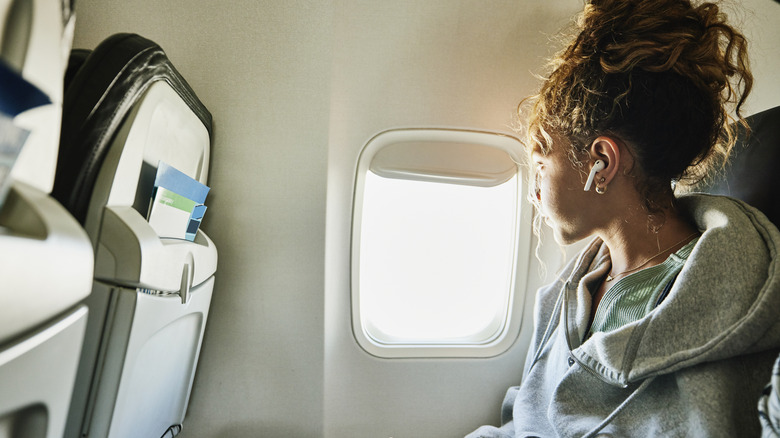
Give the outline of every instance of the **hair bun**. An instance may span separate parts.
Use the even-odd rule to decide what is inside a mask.
[[[741,109],[752,87],[753,78],[748,64],[747,41],[741,33],[727,23],[726,16],[715,3],[692,4],[691,0],[591,0],[577,18],[576,33],[566,47],[551,62],[552,71],[544,81],[538,95],[531,98],[533,106],[528,122],[529,140],[546,150],[549,146],[549,130],[569,138],[575,147],[582,150],[600,133],[611,132],[630,142],[643,175],[643,191],[650,198],[653,192],[669,190],[671,180],[693,183],[715,163],[722,163],[733,145],[732,113],[742,122]]]

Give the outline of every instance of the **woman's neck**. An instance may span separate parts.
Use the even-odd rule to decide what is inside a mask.
[[[629,217],[624,217],[614,223],[599,234],[609,249],[612,262],[611,278],[659,264],[694,238],[698,231],[687,219],[683,217],[674,209],[668,209],[662,213],[663,223],[657,226],[651,226],[649,216],[643,211]]]

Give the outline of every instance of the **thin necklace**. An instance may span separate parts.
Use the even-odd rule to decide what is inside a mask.
[[[687,236],[681,240],[666,248],[645,260],[640,264],[635,267],[621,272],[613,275],[614,274],[609,273],[606,278],[605,282],[611,282],[614,278],[622,275],[631,273],[638,270],[657,257],[674,247],[689,239],[698,233],[698,231]]]

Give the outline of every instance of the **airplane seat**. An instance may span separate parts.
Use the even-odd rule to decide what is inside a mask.
[[[65,51],[70,49],[73,18],[71,2],[59,0],[0,0],[0,438],[58,438],[63,437],[87,320],[87,307],[81,302],[90,292],[94,266],[92,245],[84,230],[68,211],[50,196],[57,157],[62,104]]]
[[[748,136],[740,135],[727,168],[701,189],[708,193],[728,195],[744,201],[762,211],[776,226],[780,226],[780,191],[776,189],[780,186],[780,131],[780,106],[754,114],[746,119],[753,132]]]
[[[747,120],[752,132],[749,136],[741,135],[733,151],[733,155],[725,170],[702,188],[705,192],[731,196],[742,200],[762,211],[776,226],[780,225],[780,171],[780,106],[751,115]],[[780,437],[780,356],[772,369],[772,377],[758,402],[760,420],[763,430],[762,437]]]
[[[109,37],[92,50],[72,51],[66,79],[60,153],[52,194],[82,223],[92,243],[95,256],[95,272],[92,291],[87,300],[89,319],[65,436],[98,437],[176,436],[184,420],[212,295],[217,259],[216,245],[199,229],[191,240],[159,236],[148,220],[158,170],[164,162],[204,185],[207,180],[211,140],[211,115],[157,44],[136,34],[118,34]]]

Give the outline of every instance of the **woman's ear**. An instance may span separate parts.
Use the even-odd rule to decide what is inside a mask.
[[[609,136],[598,136],[592,143],[589,150],[589,154],[591,158],[591,167],[596,160],[601,160],[604,164],[604,168],[596,173],[594,183],[597,188],[602,187],[604,190],[608,184],[612,181],[617,174],[621,159],[620,147],[617,140]]]

